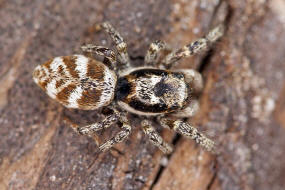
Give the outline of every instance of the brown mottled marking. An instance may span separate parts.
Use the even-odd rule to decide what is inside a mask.
[[[56,82],[56,88],[58,88],[64,84],[66,82],[62,79],[58,80]]]
[[[50,80],[46,80],[44,81],[39,81],[38,85],[44,90],[46,90],[46,87]]]
[[[61,65],[58,66],[58,71],[57,71],[60,75],[65,76],[66,76],[66,75],[64,71],[64,67]]]
[[[77,70],[76,72],[76,67],[77,65],[75,64],[77,57],[73,56],[64,56],[63,58],[62,56],[63,62],[66,66],[66,67],[68,70],[71,76],[75,78],[79,78],[79,75]]]
[[[59,101],[65,104],[68,104],[68,100],[70,95],[72,92],[76,87],[76,85],[74,84],[69,84],[68,86],[64,88],[58,93],[56,97],[58,100]]]
[[[53,61],[53,59],[52,59],[48,61],[43,64],[42,66],[46,67],[48,69],[48,73],[53,73],[52,68],[51,70],[50,66]]]
[[[99,82],[103,82],[104,80],[104,72],[105,68],[103,64],[101,64],[98,62],[92,59],[89,59],[87,66],[87,76],[89,76],[91,78],[98,80]]]
[[[87,109],[91,107],[95,107],[97,106],[99,101],[100,101],[100,98],[102,94],[102,91],[97,89],[88,89],[84,91],[83,92],[81,98],[77,100],[77,102],[80,108],[85,109]]]

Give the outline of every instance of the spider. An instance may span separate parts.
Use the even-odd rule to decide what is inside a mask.
[[[222,36],[224,31],[223,25],[219,25],[213,29],[205,36],[175,51],[169,51],[167,44],[161,41],[156,41],[151,43],[145,57],[145,62],[144,66],[135,68],[131,66],[130,60],[127,51],[127,45],[119,33],[107,22],[98,25],[110,36],[116,47],[117,54],[112,50],[108,48],[91,44],[83,45],[81,48],[85,55],[75,55],[56,57],[43,64],[36,67],[33,73],[33,79],[51,98],[56,100],[68,108],[73,108],[85,110],[95,110],[99,108],[108,108],[109,112],[103,120],[86,126],[76,127],[75,130],[80,134],[92,137],[97,131],[104,129],[116,124],[120,127],[120,131],[113,137],[104,143],[98,146],[101,151],[107,150],[116,144],[123,141],[130,135],[132,128],[127,116],[130,113],[141,116],[141,126],[148,139],[164,153],[171,153],[173,149],[171,145],[165,142],[153,126],[151,118],[156,118],[159,124],[164,127],[171,129],[187,137],[194,140],[208,151],[212,151],[214,147],[214,142],[202,134],[195,128],[191,125],[182,119],[192,117],[197,111],[199,107],[197,98],[203,87],[202,75],[196,71],[191,69],[175,70],[170,70],[181,58],[188,57],[205,50]],[[103,56],[103,61],[93,58],[92,55]]]

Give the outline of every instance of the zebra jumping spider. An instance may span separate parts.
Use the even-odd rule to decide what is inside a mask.
[[[145,134],[148,136],[149,140],[163,152],[168,153],[172,152],[172,146],[165,142],[152,125],[150,117],[155,117],[160,124],[164,127],[169,128],[187,137],[194,140],[209,151],[213,150],[214,146],[214,142],[199,132],[192,126],[188,123],[183,121],[182,118],[192,117],[199,108],[199,104],[195,95],[199,94],[203,87],[202,75],[196,71],[191,69],[175,70],[170,70],[174,64],[182,58],[190,56],[205,50],[223,35],[224,29],[223,25],[220,25],[211,30],[206,36],[195,41],[175,51],[170,52],[167,45],[161,41],[156,41],[151,43],[145,57],[145,66],[136,68],[132,67],[130,61],[127,51],[127,46],[120,34],[107,22],[99,25],[105,32],[109,34],[116,46],[117,54],[112,50],[108,48],[91,44],[88,44],[81,47],[82,51],[90,55],[75,55],[56,57],[43,64],[36,67],[33,73],[33,79],[51,98],[56,100],[68,108],[73,108],[85,110],[93,110],[104,107],[109,108],[110,112],[102,121],[89,125],[81,127],[74,127],[79,134],[90,136],[94,136],[95,132],[109,127],[114,124],[117,123],[121,130],[112,138],[98,147],[103,151],[107,150],[117,143],[121,142],[127,138],[131,132],[132,127],[127,117],[128,112],[138,115],[142,117],[141,125]],[[98,55],[104,58],[102,62],[95,59],[91,55]],[[168,54],[164,53],[168,50]]]

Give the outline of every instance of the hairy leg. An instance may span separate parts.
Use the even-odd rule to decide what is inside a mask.
[[[96,55],[103,56],[104,58],[103,63],[112,68],[116,69],[116,58],[115,54],[111,49],[101,46],[99,46],[91,44],[87,44],[83,46],[81,46],[82,51],[87,53],[91,53]]]
[[[141,123],[141,124],[143,128],[144,133],[148,136],[149,139],[152,143],[153,144],[159,148],[163,153],[168,154],[172,152],[173,150],[171,146],[163,140],[163,139],[151,125],[150,121],[146,120],[143,120]]]
[[[129,67],[130,65],[129,54],[128,56],[127,49],[127,45],[124,41],[124,40],[119,33],[119,32],[114,29],[110,23],[106,22],[100,24],[100,26],[105,32],[109,34],[111,38],[114,42],[116,46],[116,48],[118,52],[118,59],[121,64],[120,66],[121,68],[119,69],[125,69]]]
[[[161,54],[169,52],[170,50],[165,42],[158,40],[150,44],[150,46],[146,54],[145,59],[145,64],[151,66],[157,66],[159,63],[160,62],[159,57],[160,59]]]
[[[92,136],[95,132],[109,127],[117,121],[119,120],[119,114],[116,110],[114,113],[104,118],[102,121],[85,126],[77,128],[77,132],[82,135],[85,135]]]
[[[195,142],[203,147],[208,151],[213,151],[214,149],[214,142],[202,134],[195,128],[188,123],[181,120],[174,120],[163,118],[162,119],[161,117],[160,122],[163,127],[169,128],[191,139],[195,140]]]
[[[131,127],[128,120],[125,116],[122,116],[120,119],[119,127],[121,128],[121,131],[117,133],[114,137],[107,141],[103,144],[99,146],[99,148],[101,151],[105,151],[109,149],[116,144],[121,142],[127,138],[131,132]]]
[[[211,44],[218,40],[224,33],[224,27],[221,23],[221,25],[219,25],[210,31],[206,36],[195,41],[167,55],[165,59],[163,60],[163,64],[164,64],[166,68],[171,68],[173,65],[175,63],[181,59],[181,58],[188,57],[201,52],[207,50]]]

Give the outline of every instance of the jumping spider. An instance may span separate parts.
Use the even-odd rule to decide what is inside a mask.
[[[200,93],[203,87],[202,78],[200,74],[196,71],[191,69],[175,70],[170,70],[175,63],[184,57],[188,57],[207,49],[210,45],[222,36],[224,29],[223,25],[219,25],[209,32],[206,36],[195,41],[177,50],[164,55],[163,54],[168,48],[164,42],[160,41],[153,42],[150,46],[145,57],[145,66],[136,68],[131,66],[127,50],[127,46],[120,34],[108,23],[103,23],[99,26],[108,33],[116,46],[117,54],[112,50],[105,47],[89,44],[82,46],[82,51],[90,55],[76,55],[57,57],[50,60],[42,65],[38,65],[33,72],[33,79],[49,96],[68,108],[74,108],[86,110],[94,110],[103,107],[108,107],[111,112],[102,121],[82,127],[76,127],[75,129],[79,134],[91,136],[97,131],[110,127],[112,124],[117,123],[121,130],[112,138],[103,144],[99,146],[100,150],[104,151],[110,148],[117,143],[121,142],[126,139],[131,132],[131,125],[127,117],[128,112],[138,115],[142,117],[141,125],[144,132],[152,143],[165,153],[170,153],[172,150],[172,146],[165,142],[153,127],[151,121],[149,120],[150,116],[155,116],[160,124],[194,140],[209,151],[213,150],[214,142],[207,138],[188,123],[183,121],[182,118],[193,117],[199,106],[196,95]],[[93,54],[103,56],[103,62],[96,60],[90,56]],[[173,118],[181,118],[174,120]]]

